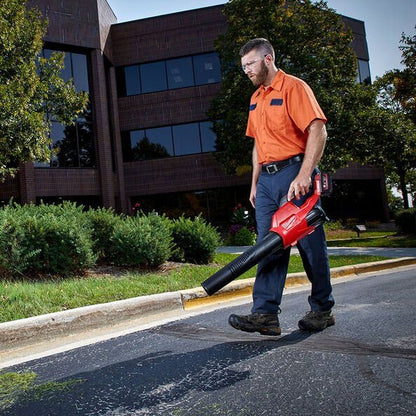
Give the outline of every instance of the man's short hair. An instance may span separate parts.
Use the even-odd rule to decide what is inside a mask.
[[[270,42],[267,39],[263,38],[256,38],[249,41],[240,49],[239,53],[240,57],[242,57],[254,49],[263,52],[265,55],[270,54],[275,60],[275,54],[274,49]]]

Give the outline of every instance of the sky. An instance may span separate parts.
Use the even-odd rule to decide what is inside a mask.
[[[403,32],[408,36],[413,36],[416,32],[416,0],[327,0],[328,6],[340,14],[353,18],[364,21],[370,58],[370,65],[371,77],[373,82],[377,76],[381,76],[387,71],[393,69],[402,69],[401,60],[401,53],[398,47]],[[118,23],[177,12],[222,4],[226,2],[225,0],[154,0],[150,2],[142,0],[106,0],[117,17]]]

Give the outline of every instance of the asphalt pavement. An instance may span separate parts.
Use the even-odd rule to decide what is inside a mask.
[[[194,316],[161,325],[157,324],[147,329],[11,367],[7,370],[20,374],[37,375],[37,387],[19,396],[17,390],[3,397],[4,416],[136,416],[140,415],[193,416],[250,416],[254,415],[307,416],[329,415],[406,416],[416,414],[416,321],[414,317],[416,293],[416,269],[412,266],[340,280],[334,286],[336,324],[317,334],[298,331],[297,321],[307,309],[308,287],[292,288],[285,293],[280,316],[282,337],[271,337],[237,331],[227,324],[229,313],[245,314],[250,310],[250,300],[209,311],[204,310]]]

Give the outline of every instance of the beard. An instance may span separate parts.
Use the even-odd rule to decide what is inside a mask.
[[[257,87],[264,84],[269,74],[269,70],[264,61],[261,61],[261,67],[259,73],[251,80],[254,86]]]

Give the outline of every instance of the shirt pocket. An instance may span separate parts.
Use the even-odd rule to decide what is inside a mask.
[[[284,132],[287,128],[290,123],[290,120],[288,120],[288,116],[285,104],[285,100],[282,98],[272,98],[270,102],[266,111],[268,115],[267,119],[267,123],[269,127],[272,131],[279,132]]]

